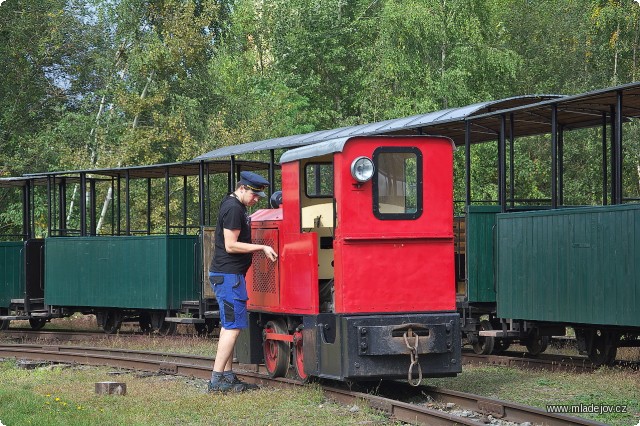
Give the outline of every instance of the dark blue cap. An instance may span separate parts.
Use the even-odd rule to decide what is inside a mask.
[[[269,182],[261,176],[255,173],[247,171],[244,171],[240,173],[241,178],[239,183],[245,186],[246,188],[251,190],[255,193],[261,197],[266,197],[264,189],[269,186]]]

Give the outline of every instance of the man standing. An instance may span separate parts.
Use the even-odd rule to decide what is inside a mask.
[[[241,330],[248,327],[246,304],[248,299],[245,276],[252,262],[252,253],[262,251],[272,262],[278,259],[273,247],[251,243],[251,227],[247,208],[256,204],[261,198],[266,197],[264,190],[270,183],[259,175],[251,172],[241,172],[241,178],[234,191],[223,199],[220,206],[215,233],[214,253],[210,268],[209,279],[220,309],[221,330],[211,380],[208,387],[209,392],[243,391],[257,388],[257,386],[240,381],[232,371],[232,358],[235,344]]]

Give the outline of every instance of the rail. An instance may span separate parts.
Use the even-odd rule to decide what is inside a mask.
[[[213,358],[201,356],[163,353],[144,351],[68,346],[23,344],[25,345],[0,345],[0,357],[55,362],[75,363],[88,365],[113,367],[196,377],[202,379],[209,379]],[[443,404],[454,404],[464,409],[507,421],[526,422],[556,426],[563,425],[603,425],[594,421],[563,415],[548,413],[540,409],[519,404],[426,386],[413,389]],[[353,404],[363,400],[374,408],[386,412],[395,420],[416,424],[443,425],[461,424],[466,425],[479,425],[477,420],[454,415],[448,412],[367,393],[344,389],[331,385],[322,384],[323,391],[327,397],[342,403]],[[285,378],[272,379],[265,372],[264,366],[254,365],[238,365],[235,371],[247,382],[273,387],[304,386],[299,382]],[[405,391],[408,385],[393,382],[393,386],[405,386]]]

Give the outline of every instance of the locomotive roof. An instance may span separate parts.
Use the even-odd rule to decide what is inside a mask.
[[[464,145],[466,124],[469,123],[471,143],[476,143],[497,140],[500,130],[502,116],[513,119],[514,137],[550,133],[552,108],[557,107],[557,123],[565,129],[585,128],[601,125],[604,117],[609,118],[613,107],[616,103],[618,93],[623,94],[622,113],[625,118],[640,117],[640,81],[627,84],[571,96],[559,95],[528,95],[477,103],[471,105],[378,122],[276,138],[219,148],[197,157],[196,160],[222,158],[245,153],[268,150],[293,148],[356,136],[375,135],[409,135],[424,134],[446,136],[452,139],[456,145]]]

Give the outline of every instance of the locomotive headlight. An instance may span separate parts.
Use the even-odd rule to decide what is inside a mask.
[[[357,181],[361,183],[365,182],[371,179],[374,173],[374,166],[372,160],[366,157],[362,156],[355,159],[354,160],[351,165],[351,174],[353,178]]]

